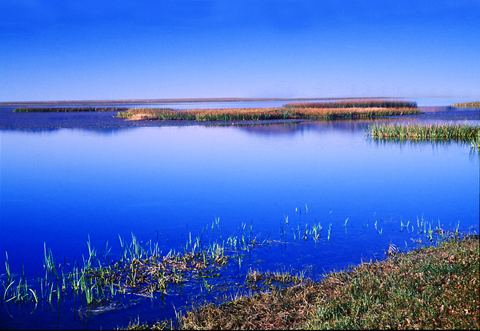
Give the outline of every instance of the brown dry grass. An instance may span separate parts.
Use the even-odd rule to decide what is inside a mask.
[[[244,297],[219,306],[211,304],[194,310],[179,318],[179,328],[184,329],[294,329],[298,328],[319,329],[342,329],[349,328],[358,329],[381,328],[408,329],[413,328],[478,329],[480,325],[479,286],[479,255],[478,236],[463,241],[451,240],[439,247],[428,248],[404,254],[394,254],[385,261],[374,263],[366,263],[345,272],[333,273],[320,283],[308,282],[284,290]]]

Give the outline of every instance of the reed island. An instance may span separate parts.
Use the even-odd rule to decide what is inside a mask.
[[[132,121],[159,120],[178,120],[201,121],[243,121],[304,119],[305,120],[329,120],[338,119],[369,118],[381,116],[388,116],[418,114],[422,113],[415,102],[405,101],[375,100],[361,100],[357,101],[319,102],[301,102],[289,103],[281,107],[259,108],[235,108],[213,109],[197,109],[177,110],[169,108],[137,108],[131,109],[117,113],[117,117]]]

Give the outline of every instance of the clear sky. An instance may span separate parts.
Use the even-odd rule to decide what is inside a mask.
[[[480,1],[409,0],[401,1],[320,0],[316,1],[216,0],[195,1],[143,0],[0,0],[0,101],[31,101],[240,97],[480,97]]]

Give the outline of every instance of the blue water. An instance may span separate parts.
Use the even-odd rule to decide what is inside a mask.
[[[246,224],[260,240],[281,240],[280,228],[287,228],[287,244],[270,245],[253,250],[237,273],[243,277],[251,267],[266,271],[308,269],[308,275],[317,279],[324,271],[340,269],[372,259],[385,257],[384,251],[392,243],[402,249],[414,249],[418,239],[427,240],[418,232],[417,217],[448,230],[478,231],[479,209],[479,156],[467,145],[456,143],[405,143],[377,142],[366,137],[365,130],[372,121],[336,121],[243,126],[204,126],[40,130],[1,130],[1,211],[0,254],[8,253],[10,268],[16,273],[22,273],[22,263],[28,275],[42,276],[44,244],[53,251],[60,263],[81,259],[87,252],[87,239],[100,250],[108,240],[113,259],[119,256],[119,236],[129,239],[133,233],[139,240],[158,242],[165,254],[172,248],[180,250],[191,234],[194,238],[219,217],[222,236],[235,235]],[[69,312],[37,312],[32,315],[20,312],[12,318],[2,309],[0,325],[9,328],[35,328],[35,319],[44,319],[46,328],[113,328],[127,324],[138,315],[174,317],[173,307],[159,308],[159,304],[147,303],[130,309],[128,313],[113,312],[78,320]],[[294,240],[295,230],[321,223],[323,229],[321,242]],[[333,231],[330,242],[325,239],[330,224]],[[409,222],[408,229],[400,227]]]

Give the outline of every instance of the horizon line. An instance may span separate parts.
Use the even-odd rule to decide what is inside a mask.
[[[361,99],[385,99],[406,98],[404,97],[331,97],[327,98],[323,97],[313,98],[314,97],[296,98],[270,98],[266,97],[262,98],[251,98],[229,97],[225,97],[221,98],[179,98],[157,99],[123,99],[101,100],[65,100],[43,101],[0,101],[0,105],[4,106],[7,105],[16,105],[39,104],[57,104],[61,105],[70,104],[96,104],[94,103],[103,104],[101,103],[122,104],[149,103],[184,103],[207,102],[237,102],[260,101],[291,101],[310,100],[314,100]]]

